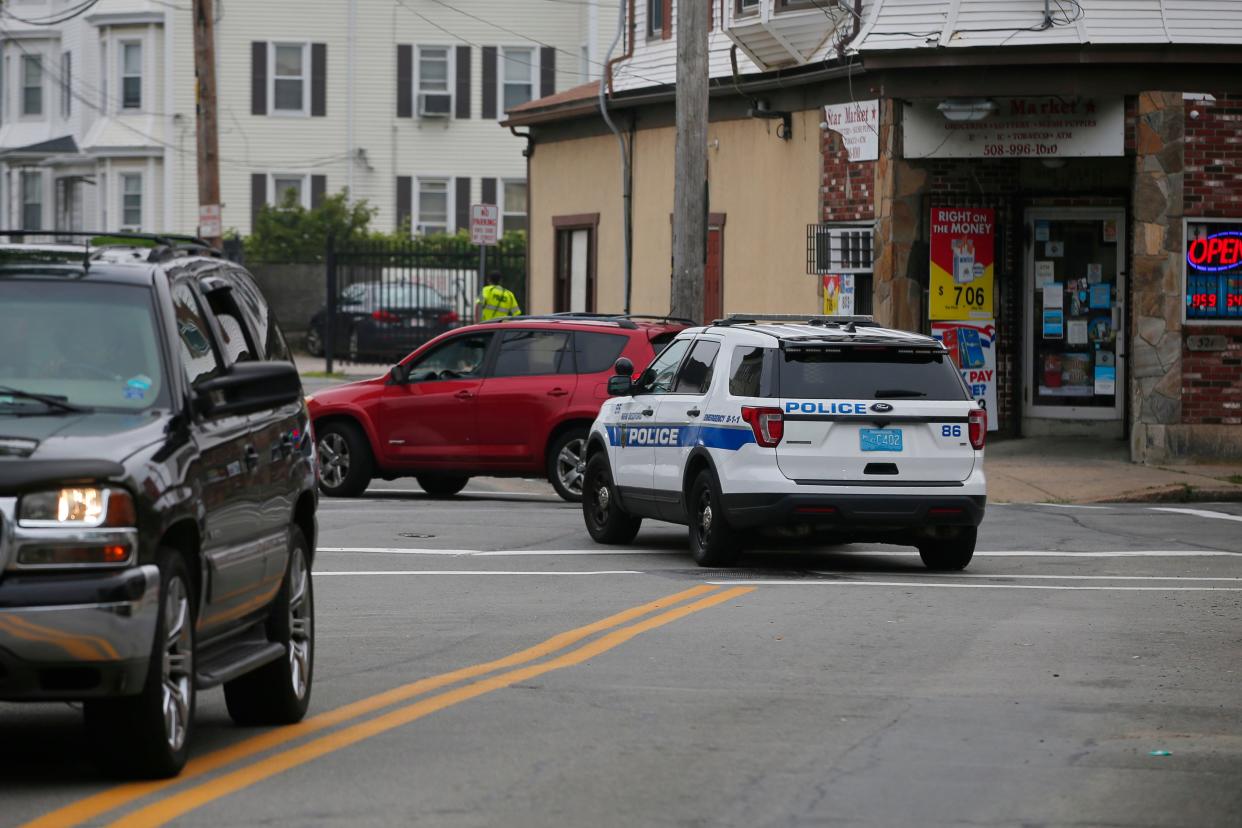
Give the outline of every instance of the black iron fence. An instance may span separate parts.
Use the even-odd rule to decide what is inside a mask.
[[[527,307],[526,254],[524,246],[507,241],[496,247],[480,247],[463,238],[413,239],[398,241],[368,241],[329,245],[326,254],[326,301],[323,310],[311,319],[306,344],[312,355],[324,355],[329,373],[335,361],[394,361],[443,332],[475,321],[475,302],[481,290],[480,274],[500,272],[501,284],[513,291],[521,308]]]

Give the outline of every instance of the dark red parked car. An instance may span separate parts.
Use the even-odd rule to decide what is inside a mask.
[[[655,317],[559,314],[545,317],[513,317],[461,328],[440,336],[414,351],[385,376],[334,388],[307,398],[317,440],[321,491],[331,496],[358,496],[374,478],[414,477],[428,494],[444,496],[458,493],[472,475],[547,477],[564,500],[581,500],[580,460],[588,430],[607,394],[607,383],[617,359],[626,356],[639,371],[690,321]]]

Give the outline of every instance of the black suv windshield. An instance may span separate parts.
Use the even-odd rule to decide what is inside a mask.
[[[150,289],[126,285],[5,278],[0,279],[0,387],[59,399],[72,406],[106,410],[135,411],[166,404],[168,396]],[[0,392],[0,415],[65,410],[20,394]]]
[[[873,349],[854,347],[837,350],[809,349],[786,352],[780,364],[779,395],[788,398],[859,399],[964,400],[968,398],[958,373],[945,355],[939,353],[883,348]]]

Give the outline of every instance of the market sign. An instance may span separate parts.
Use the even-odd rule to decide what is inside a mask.
[[[824,106],[826,128],[839,134],[851,162],[878,160],[879,103],[877,99]]]
[[[995,218],[993,209],[953,208],[932,208],[931,213],[929,320],[957,320],[990,319],[994,317],[994,250]]]
[[[1041,158],[1119,156],[1124,155],[1124,104],[1121,96],[1093,98],[1046,96],[990,98],[996,109],[979,120],[949,120],[938,107],[943,102],[933,99],[905,104],[903,112],[904,158]]]
[[[1187,320],[1242,320],[1242,221],[1195,219],[1188,219],[1186,223],[1185,244],[1185,303]]]

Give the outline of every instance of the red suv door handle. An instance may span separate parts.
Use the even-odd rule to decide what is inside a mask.
[[[568,391],[562,388],[557,387],[547,392],[547,395],[553,397],[562,397],[568,395]]]
[[[457,399],[466,400],[471,399],[475,396],[473,392],[464,389],[459,391],[454,395]]]

